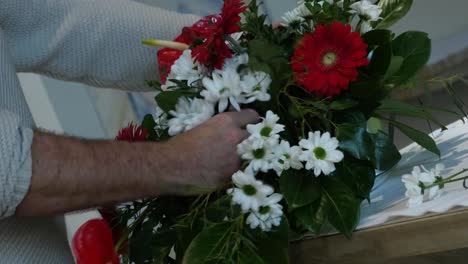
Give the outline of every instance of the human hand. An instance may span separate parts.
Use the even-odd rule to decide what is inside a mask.
[[[245,110],[240,112],[230,112],[220,114],[212,118],[205,123],[184,134],[174,137],[166,143],[173,150],[170,164],[176,164],[177,173],[169,179],[165,179],[169,186],[169,191],[179,195],[185,195],[209,192],[222,187],[229,183],[231,176],[240,169],[241,161],[237,153],[237,145],[249,136],[245,128],[248,124],[255,123],[260,121],[260,116],[253,110]]]

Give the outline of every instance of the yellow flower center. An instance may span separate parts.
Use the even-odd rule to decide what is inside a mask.
[[[336,63],[337,58],[337,54],[333,52],[326,52],[322,58],[322,61],[323,65],[327,66],[327,67],[331,66]]]

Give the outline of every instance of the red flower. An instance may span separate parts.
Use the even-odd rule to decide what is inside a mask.
[[[231,51],[224,38],[226,36],[240,31],[239,23],[241,19],[240,14],[249,8],[243,4],[240,0],[225,0],[224,3],[221,14],[209,16],[201,20],[203,22],[192,28],[192,30],[197,38],[203,38],[204,42],[193,49],[193,57],[199,62],[204,65],[218,69],[222,68],[225,59],[233,57]]]
[[[213,67],[218,69],[222,68],[225,59],[233,57],[231,51],[225,41],[224,36],[240,31],[239,23],[241,19],[240,14],[249,8],[243,4],[241,0],[225,0],[221,14],[211,15],[204,17],[190,27],[184,28],[182,34],[173,41],[184,43],[190,45],[197,44],[196,41],[203,41],[192,49],[192,55],[196,61],[207,67]],[[158,53],[158,59],[161,82],[164,84],[167,80],[167,76],[170,74],[171,68],[177,59],[184,53],[181,51],[168,48],[163,48]]]
[[[337,95],[348,88],[350,82],[358,79],[358,70],[356,68],[370,64],[367,55],[367,46],[358,32],[351,32],[351,26],[334,21],[331,25],[321,25],[317,26],[315,32],[311,34],[306,34],[297,47],[292,58],[292,68],[294,72],[294,77],[296,82],[310,92],[314,92],[320,95],[329,96]]]
[[[78,264],[120,264],[119,257],[114,251],[114,248],[112,236],[112,231],[104,219],[94,219],[87,222],[79,228],[73,238],[72,243],[73,251]]]
[[[179,50],[168,48],[163,48],[158,51],[157,56],[159,68],[160,79],[162,84],[166,83],[168,75],[170,74],[172,66],[175,62],[184,52]],[[184,33],[175,39],[174,41],[183,43],[190,44],[193,40],[186,31],[184,28]]]
[[[120,130],[116,138],[116,140],[121,141],[135,142],[144,141],[146,140],[148,134],[147,130],[141,127],[142,126],[137,126],[130,122],[129,126]]]
[[[239,23],[241,20],[240,14],[247,10],[248,7],[243,4],[241,0],[225,0],[224,3],[222,10],[221,16],[223,20],[223,28],[224,34],[230,34],[235,33],[240,31],[240,28]]]

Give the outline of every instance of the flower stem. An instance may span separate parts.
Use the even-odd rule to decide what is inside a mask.
[[[468,169],[464,169],[464,170],[449,177],[440,181],[427,186],[424,186],[424,190],[425,190],[438,186],[444,185],[450,183],[462,181],[468,180],[468,176],[463,177],[455,179],[458,176],[468,171]]]
[[[141,223],[142,223],[146,216],[146,215],[150,210],[150,206],[148,206],[135,221],[131,226],[127,228],[119,240],[115,245],[114,250],[115,252],[119,252],[120,249],[122,245],[128,238],[131,233],[135,228],[137,226]]]
[[[142,43],[146,45],[155,46],[159,46],[167,48],[170,48],[182,51],[186,50],[190,47],[187,44],[178,42],[162,40],[143,40]]]
[[[232,45],[232,47],[237,54],[240,54],[244,52],[244,50],[242,46],[240,46],[238,42],[231,37],[233,36],[227,35],[223,38]]]
[[[468,172],[468,169],[464,169],[458,173],[455,174],[445,179],[446,180],[450,180],[466,172]]]

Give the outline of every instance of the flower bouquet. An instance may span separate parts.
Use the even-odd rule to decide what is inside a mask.
[[[160,142],[191,129],[221,112],[253,108],[264,117],[262,122],[245,127],[251,136],[238,146],[238,153],[244,162],[242,169],[232,176],[232,186],[226,189],[193,197],[161,197],[138,201],[120,206],[112,222],[124,227],[122,237],[114,247],[122,253],[121,260],[131,263],[289,263],[288,248],[290,240],[298,240],[307,233],[319,234],[324,226],[331,226],[349,238],[359,222],[360,204],[368,201],[377,173],[391,169],[402,157],[393,142],[393,130],[397,129],[423,147],[437,155],[439,150],[431,137],[397,120],[400,115],[421,118],[440,124],[431,113],[441,110],[419,105],[412,105],[392,99],[392,92],[410,86],[431,55],[431,42],[426,33],[411,31],[397,36],[388,28],[404,16],[412,5],[412,0],[350,0],[332,1],[305,0],[285,15],[281,24],[274,26],[267,23],[265,15],[260,14],[256,0],[246,6],[239,0],[225,0],[221,13],[203,18],[192,26],[184,28],[180,36],[173,41],[149,40],[144,44],[164,46],[158,53],[161,80],[146,83],[160,92],[155,98],[159,107],[159,115],[147,115],[140,126],[131,126],[121,131],[118,140]],[[382,123],[389,124],[388,133],[382,129]]]

